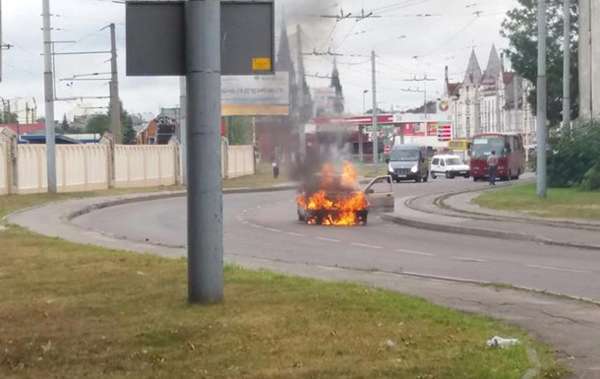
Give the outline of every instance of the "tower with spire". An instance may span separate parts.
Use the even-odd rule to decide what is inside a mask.
[[[454,126],[454,138],[471,138],[474,134],[485,133],[521,133],[530,144],[534,144],[535,126],[535,119],[531,108],[526,100],[533,85],[515,73],[506,71],[503,60],[496,47],[492,46],[486,68],[482,71],[476,53],[472,50],[462,83],[451,83],[446,69],[445,93],[447,97],[449,106],[448,114]]]
[[[340,78],[339,71],[337,65],[337,60],[335,56],[334,58],[333,65],[333,69],[331,77],[331,82],[330,87],[335,90],[335,97],[333,106],[335,113],[340,114],[344,113],[345,105],[344,100],[343,89]]]

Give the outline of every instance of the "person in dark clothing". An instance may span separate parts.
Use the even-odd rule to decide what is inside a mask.
[[[273,160],[272,165],[273,173],[273,177],[274,179],[278,179],[279,175],[280,175],[280,171],[278,163],[276,160]]]
[[[487,162],[489,170],[489,177],[490,185],[495,186],[496,184],[496,179],[498,163],[498,159],[495,151],[492,151],[490,156],[488,158]]]

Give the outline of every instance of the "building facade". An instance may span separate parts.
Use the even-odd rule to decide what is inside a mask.
[[[535,118],[533,114],[533,110],[528,101],[528,96],[533,87],[529,82],[515,73],[505,70],[503,59],[493,45],[491,50],[486,69],[482,70],[475,52],[472,52],[463,81],[458,83],[450,83],[448,76],[448,69],[446,69],[446,85],[445,92],[448,104],[448,115],[453,125],[453,139],[469,138],[480,133],[514,133],[523,134],[526,145],[533,145],[535,141]]]

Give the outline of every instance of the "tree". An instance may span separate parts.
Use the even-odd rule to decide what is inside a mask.
[[[230,117],[227,119],[228,127],[228,137],[230,145],[245,145],[252,144],[252,123],[250,117]]]
[[[100,134],[102,135],[110,130],[111,121],[108,114],[98,114],[91,117],[88,121],[86,127],[86,133]]]
[[[509,47],[505,52],[512,64],[513,69],[521,76],[534,84],[534,88],[537,88],[537,42],[537,9],[538,0],[518,0],[519,6],[508,12],[502,26],[501,35],[509,40]],[[562,120],[563,80],[563,50],[562,46],[564,21],[562,9],[563,5],[563,0],[548,0],[547,18],[548,22],[548,31],[547,46],[548,56],[547,61],[548,93],[548,121],[556,127]],[[578,7],[575,3],[571,9],[572,30],[571,39],[571,90],[572,118],[576,118],[579,110],[578,97],[578,28]],[[532,91],[529,98],[532,109],[536,109],[536,92]]]
[[[129,145],[136,144],[136,132],[133,126],[133,117],[129,115],[125,110],[123,113],[122,125],[123,127],[123,144]]]
[[[70,131],[70,126],[65,113],[63,116],[63,119],[57,130],[60,133],[69,133]]]
[[[0,123],[7,124],[17,124],[18,122],[18,116],[16,113],[8,112],[1,112],[0,115]]]

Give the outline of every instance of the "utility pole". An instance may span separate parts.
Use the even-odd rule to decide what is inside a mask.
[[[571,56],[570,58],[571,50],[570,44],[571,24],[571,19],[570,0],[564,0],[564,7],[563,11],[564,15],[564,45],[563,49],[564,53],[563,92],[563,128],[570,128],[571,124],[570,113],[571,113],[570,86]]]
[[[110,93],[111,124],[111,131],[115,139],[115,144],[122,144],[123,140],[123,137],[121,121],[121,107],[119,95],[118,73],[117,58],[116,36],[115,23],[110,23],[111,45],[111,70]]]
[[[186,78],[181,76],[180,81],[180,121],[179,119],[180,127],[181,159],[182,165],[181,169],[182,175],[182,184],[185,185],[187,184],[187,107],[187,98],[186,93],[187,91]]]
[[[56,162],[55,129],[54,112],[54,84],[53,86],[54,75],[52,70],[53,58],[52,52],[51,21],[50,7],[49,0],[42,0],[43,4],[43,27],[44,49],[44,82],[45,104],[45,127],[46,137],[47,159],[47,185],[49,193],[57,193]]]
[[[208,304],[222,302],[224,295],[223,247],[223,205],[221,163],[221,135],[220,130],[221,108],[221,0],[187,0],[185,4],[185,16],[187,63],[187,119],[188,125],[187,132],[188,144],[187,148],[188,168],[188,267],[189,299],[190,303]]]
[[[379,141],[378,118],[377,102],[376,73],[376,56],[375,51],[372,51],[372,57],[371,55],[372,63],[372,100],[373,104],[372,115],[373,151],[373,163],[378,165],[379,159]]]
[[[298,68],[299,84],[297,100],[298,116],[299,151],[300,156],[303,161],[306,154],[306,137],[304,121],[305,122],[304,114],[306,106],[304,89],[305,73],[302,52],[302,30],[300,25],[298,24],[296,29],[298,49]]]
[[[547,89],[546,66],[546,40],[547,36],[546,13],[546,0],[538,0],[538,68],[537,91],[537,195],[541,198],[547,197],[547,148],[546,144],[547,140],[546,120],[547,114]]]

